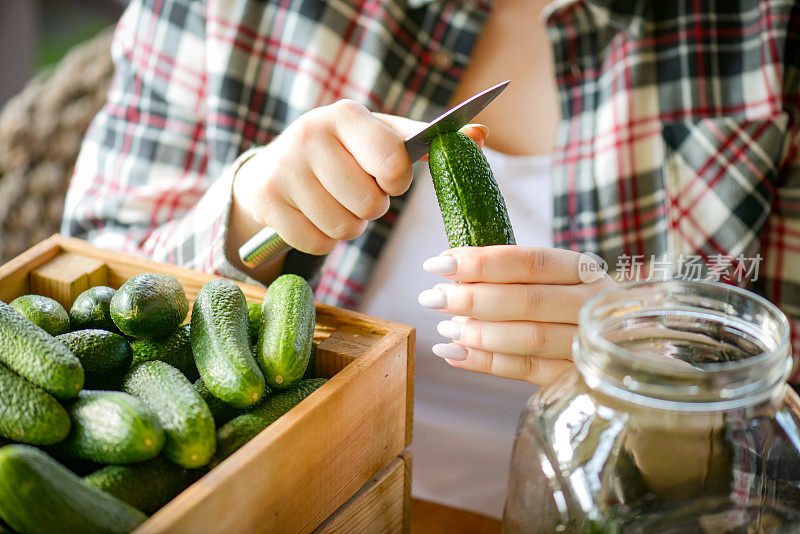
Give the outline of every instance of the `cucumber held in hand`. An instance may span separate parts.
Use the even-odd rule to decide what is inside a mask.
[[[15,299],[10,302],[10,306],[16,310],[24,317],[43,329],[50,335],[55,336],[70,331],[70,319],[65,309],[56,301],[50,298],[39,295],[24,295]]]
[[[103,491],[147,514],[153,514],[203,475],[205,470],[187,470],[160,456],[152,460],[132,465],[108,465],[84,477],[83,481],[87,484]]]
[[[113,391],[88,391],[84,390],[78,396],[77,400],[71,403],[68,409],[72,423],[72,428],[67,438],[52,449],[56,453],[101,463],[114,464],[127,464],[145,461],[156,457],[164,445],[165,437],[159,419],[138,398],[125,393]]]
[[[63,399],[73,398],[82,389],[84,381],[84,371],[78,358],[66,347],[40,327],[27,320],[7,304],[0,301],[0,362],[19,375],[57,397]]]
[[[129,533],[146,520],[146,516],[140,511],[104,492],[86,484],[77,476],[39,449],[24,445],[9,445],[0,449],[0,515],[14,530],[27,534],[48,533],[81,534],[104,533]]]
[[[197,380],[199,376],[192,352],[190,333],[190,325],[184,325],[179,327],[165,338],[161,339],[146,339],[136,340],[131,343],[133,355],[132,367],[144,361],[162,361],[171,365],[179,370],[191,381]]]
[[[241,289],[232,281],[220,278],[209,281],[202,287],[194,303],[191,320],[191,342],[193,355],[200,375],[211,394],[227,403],[240,408],[246,408],[258,402],[264,394],[265,386],[264,377],[254,359],[251,350],[247,304]]]
[[[189,305],[183,288],[174,276],[162,273],[142,273],[134,276],[127,280],[116,292],[111,300],[110,309],[112,320],[122,333],[134,337],[152,339],[160,338],[169,334],[179,326],[187,316]]]
[[[90,288],[79,295],[74,302],[69,312],[70,323],[73,330],[90,329],[101,329],[116,333],[120,333],[113,321],[110,312],[110,304],[115,292],[113,288],[105,286],[96,286]]]
[[[261,323],[257,348],[257,360],[268,386],[277,389],[286,389],[300,381],[306,372],[311,354],[315,322],[315,306],[313,292],[304,278],[292,274],[284,274],[271,283],[262,302]]]
[[[84,387],[88,389],[118,389],[121,380],[130,367],[132,359],[132,348],[122,335],[105,330],[97,329],[86,329],[71,332],[57,336],[57,340],[69,348],[79,359],[84,369],[85,376]]]
[[[320,378],[301,381],[288,390],[282,391],[266,399],[257,407],[248,412],[233,419],[217,430],[218,448],[215,458],[215,463],[222,461],[233,453],[279,418],[325,383],[328,379]]]
[[[45,391],[19,376],[0,363],[0,436],[14,441],[38,445],[49,445],[61,441],[68,435],[70,428],[70,419],[67,412],[56,399]]]
[[[505,203],[485,156],[478,145],[464,133],[452,132],[441,135],[432,141],[429,154],[429,166],[450,247],[516,244]]]
[[[187,468],[196,468],[207,464],[215,452],[216,442],[214,419],[208,407],[189,381],[179,370],[161,361],[149,361],[138,364],[130,371],[123,381],[122,390],[137,397],[158,417],[166,435],[166,439],[163,453],[170,461]]]

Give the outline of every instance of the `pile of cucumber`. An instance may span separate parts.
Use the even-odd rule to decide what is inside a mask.
[[[214,279],[202,287],[194,303],[188,325],[189,302],[179,281],[169,274],[147,273],[133,276],[117,290],[96,286],[78,296],[69,313],[56,301],[39,295],[24,295],[7,304],[0,301],[0,532],[130,532],[167,502],[326,382],[313,377],[312,344],[315,320],[314,298],[307,281],[295,275],[282,275],[271,284],[262,303],[247,303],[241,289],[229,279]]]

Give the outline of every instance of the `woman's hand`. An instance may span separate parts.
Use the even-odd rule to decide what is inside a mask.
[[[592,283],[583,283],[579,274],[580,253],[558,249],[504,245],[487,247],[464,247],[447,250],[437,257],[426,260],[423,267],[429,273],[440,275],[458,284],[440,284],[419,294],[419,302],[424,306],[456,317],[439,323],[438,332],[453,342],[435,345],[432,350],[454,367],[528,381],[541,386],[550,382],[572,365],[571,346],[577,327],[579,309],[590,298],[614,282],[604,273],[595,275]],[[589,257],[584,255],[580,265]]]
[[[412,163],[404,147],[404,138],[422,129],[425,123],[394,116],[372,113],[362,105],[349,99],[309,111],[296,120],[277,138],[262,148],[238,169],[233,188],[234,202],[228,239],[236,242],[232,250],[264,226],[271,226],[291,247],[313,254],[329,253],[339,240],[355,239],[364,231],[368,221],[381,217],[388,209],[390,196],[402,195],[409,187],[412,179]],[[461,129],[481,144],[486,134],[485,127],[472,126]]]

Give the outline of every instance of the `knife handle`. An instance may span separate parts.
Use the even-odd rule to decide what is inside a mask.
[[[271,261],[281,254],[293,248],[285,242],[278,234],[275,230],[267,226],[261,230],[239,248],[239,255],[243,263],[250,267],[256,267],[264,263]]]

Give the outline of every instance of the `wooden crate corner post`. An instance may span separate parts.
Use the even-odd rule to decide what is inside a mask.
[[[315,364],[315,376],[330,378],[351,362],[365,353],[375,342],[374,338],[345,333],[337,329],[332,332],[329,336],[316,345]]]
[[[80,294],[91,287],[106,284],[108,279],[108,267],[103,261],[69,252],[63,252],[48,262],[36,268],[30,272],[30,283],[31,293],[47,296],[59,302],[66,310],[70,310],[73,303]]]

